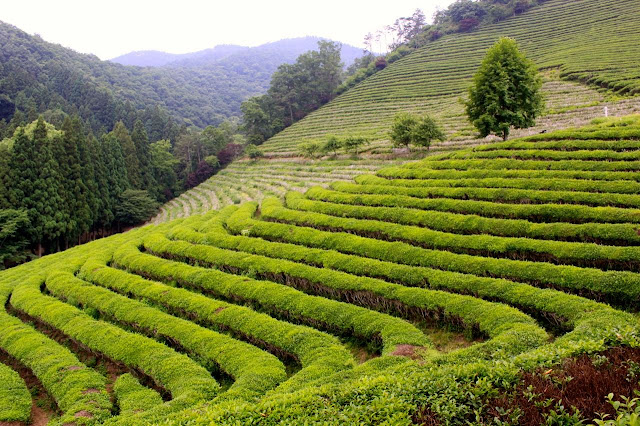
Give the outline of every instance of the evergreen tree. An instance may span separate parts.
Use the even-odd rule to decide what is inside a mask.
[[[64,214],[61,210],[63,206],[62,195],[65,191],[60,184],[61,178],[59,174],[58,165],[53,157],[44,121],[39,118],[32,136],[28,138],[23,129],[19,129],[14,142],[10,163],[12,187],[10,191],[10,198],[13,206],[26,211],[29,217],[31,242],[37,247],[37,254],[41,256],[45,245],[54,246],[56,240],[65,229]]]
[[[107,134],[102,139],[102,149],[104,158],[105,176],[105,180],[107,193],[105,195],[106,207],[106,216],[109,220],[104,225],[110,227],[115,219],[116,211],[120,196],[123,192],[130,188],[125,161],[120,144],[113,134]]]
[[[68,163],[66,170],[68,174],[63,176],[66,186],[66,191],[68,195],[68,205],[70,209],[70,216],[72,225],[69,228],[67,239],[78,240],[80,236],[90,230],[92,223],[92,216],[89,203],[89,190],[87,185],[86,167],[82,160],[87,161],[87,159],[81,159],[80,151],[86,151],[85,147],[86,141],[80,120],[76,116],[73,119],[67,118],[62,125],[62,129],[64,133],[62,139],[64,148],[65,158]]]
[[[116,210],[116,218],[121,224],[128,225],[137,225],[151,218],[156,212],[158,208],[158,203],[150,197],[148,192],[143,190],[128,190],[123,192],[119,198]]]
[[[126,167],[128,179],[131,187],[138,188],[142,186],[141,167],[138,157],[138,152],[129,132],[123,123],[119,120],[114,127],[113,131],[110,133],[120,145],[122,154]]]
[[[512,38],[501,38],[494,46],[489,49],[479,69],[469,90],[469,99],[466,103],[466,112],[470,120],[483,137],[493,133],[507,139],[512,126],[517,129],[533,126],[536,118],[542,111],[544,106],[541,91],[542,81],[535,64],[519,51],[517,44]]]
[[[131,134],[131,138],[134,144],[140,169],[140,183],[136,188],[146,190],[155,190],[155,184],[151,168],[151,159],[148,135],[141,120],[136,120],[133,131]]]
[[[99,227],[103,231],[111,226],[114,219],[113,210],[113,204],[110,199],[110,192],[108,178],[107,164],[110,164],[109,155],[110,155],[106,140],[107,137],[114,139],[113,136],[103,136],[100,143],[94,138],[89,139],[87,145],[93,168],[94,174],[96,206],[94,221],[95,226]]]

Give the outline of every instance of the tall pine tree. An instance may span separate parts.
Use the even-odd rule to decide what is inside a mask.
[[[148,191],[156,196],[155,179],[154,179],[152,171],[151,158],[148,136],[142,121],[136,119],[131,137],[135,146],[140,169],[140,185],[136,188]]]
[[[141,165],[139,159],[137,148],[128,131],[124,124],[120,121],[115,124],[113,131],[109,134],[119,143],[126,167],[128,179],[131,187],[138,188],[142,187]]]

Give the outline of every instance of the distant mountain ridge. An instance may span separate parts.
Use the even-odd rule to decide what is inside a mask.
[[[300,54],[317,48],[318,36],[283,40],[253,48],[228,45],[204,50],[162,66],[128,66],[109,61],[103,61],[94,55],[83,54],[27,33],[12,25],[0,21],[0,120],[10,121],[14,110],[42,115],[50,122],[59,125],[66,114],[79,114],[97,133],[104,129],[111,129],[119,119],[130,123],[136,111],[155,111],[157,107],[167,112],[174,125],[192,125],[202,128],[220,123],[226,119],[238,119],[241,115],[240,105],[246,99],[266,92],[272,75],[281,64],[294,62]],[[146,126],[149,132],[166,139],[167,119],[157,120],[162,114],[149,112]],[[347,65],[363,52],[359,48],[343,45],[343,60]],[[153,54],[137,54],[151,62],[162,63],[167,60],[167,54],[157,52]]]
[[[134,51],[108,60],[112,62],[128,66],[143,66],[158,67],[183,61],[194,59],[196,60],[205,57],[214,60],[221,59],[240,51],[249,49],[249,47],[234,45],[218,45],[213,48],[182,54],[177,54],[154,50]]]
[[[194,52],[179,54],[169,53],[155,50],[133,51],[111,59],[108,61],[128,66],[151,67],[163,67],[167,66],[176,67],[189,67],[209,64],[226,60],[227,63],[232,63],[236,60],[247,60],[253,56],[260,57],[270,54],[284,57],[286,62],[293,62],[301,54],[316,48],[319,40],[328,40],[320,37],[309,36],[303,37],[284,39],[253,47],[225,44]],[[342,43],[342,59],[347,67],[358,57],[362,56],[363,52],[361,48]]]

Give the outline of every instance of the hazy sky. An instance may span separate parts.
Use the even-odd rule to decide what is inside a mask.
[[[212,47],[218,44],[235,44],[253,46],[285,38],[311,35],[324,37],[362,47],[363,36],[393,22],[398,17],[411,15],[416,8],[422,8],[429,21],[437,7],[444,8],[454,0],[396,0],[386,1],[320,0],[312,1],[290,0],[271,0],[253,1],[231,0],[218,1],[190,0],[171,1],[129,0],[85,1],[79,0],[21,0],[4,2],[0,10],[0,20],[14,25],[31,34],[38,34],[47,41],[57,43],[83,53],[92,53],[105,60],[135,50],[161,50],[173,53],[186,53]]]

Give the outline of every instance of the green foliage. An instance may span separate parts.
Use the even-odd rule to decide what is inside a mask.
[[[256,146],[252,144],[250,144],[246,146],[245,150],[245,154],[251,159],[255,160],[264,157],[264,153]]]
[[[413,133],[414,129],[417,124],[417,117],[411,114],[405,112],[403,113],[399,113],[394,116],[393,122],[390,133],[390,138],[395,146],[403,146],[408,147],[413,141]]]
[[[0,364],[0,421],[9,423],[14,421],[27,422],[31,416],[31,396],[25,384],[19,374],[3,364]]]
[[[609,416],[605,414],[601,418],[595,420],[595,424],[599,426],[632,426],[640,424],[640,405],[638,404],[639,398],[637,397],[633,398],[625,396],[620,396],[620,400],[615,400],[614,396],[611,392],[607,398],[609,403],[611,404],[616,413],[616,417],[612,419],[608,419]]]
[[[161,396],[156,392],[141,385],[135,377],[127,373],[118,377],[114,384],[113,389],[120,411],[120,415],[128,415],[146,411],[163,403]]]
[[[494,133],[506,140],[512,127],[517,129],[531,127],[535,122],[536,117],[541,113],[544,107],[543,99],[540,92],[542,81],[533,62],[520,52],[514,39],[501,38],[493,47],[489,49],[479,69],[474,77],[474,82],[469,91],[469,100],[465,103],[467,116],[483,137]]]
[[[322,146],[319,142],[315,141],[311,141],[300,145],[299,150],[300,154],[304,157],[309,158],[316,158],[322,151]]]
[[[148,192],[143,190],[136,190],[128,189],[121,193],[115,212],[116,219],[122,224],[127,225],[136,225],[149,219],[155,214],[158,208],[158,203],[150,197]]]
[[[406,113],[398,113],[394,118],[390,133],[390,138],[395,146],[403,146],[407,147],[411,144],[428,148],[433,140],[445,141],[445,135],[434,120],[430,116],[418,117],[412,114]]]
[[[5,266],[10,264],[19,263],[29,257],[26,252],[29,242],[27,238],[29,231],[29,220],[27,212],[23,210],[4,209],[0,209],[0,269],[4,269]]]
[[[369,144],[370,140],[367,137],[358,135],[352,135],[346,136],[343,140],[343,145],[346,151],[353,153],[356,157],[359,153],[361,148],[365,145]]]
[[[281,64],[271,78],[271,82],[267,94],[259,97],[250,98],[242,104],[244,130],[250,143],[258,145],[262,143],[280,130],[291,125],[319,107],[333,99],[335,90],[342,81],[341,45],[328,41],[318,41],[318,51],[310,51],[299,56],[294,64]]]
[[[321,150],[325,153],[333,153],[334,156],[337,156],[338,151],[343,147],[343,142],[334,135],[327,136],[327,138]]]

